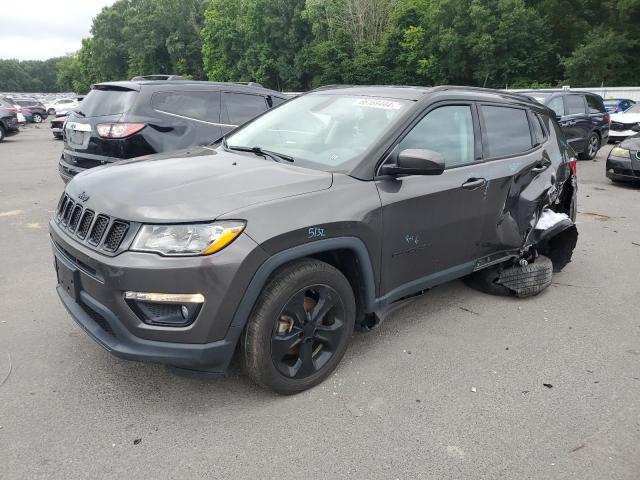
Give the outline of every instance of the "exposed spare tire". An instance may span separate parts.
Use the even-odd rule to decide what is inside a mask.
[[[547,256],[539,255],[534,262],[524,265],[501,265],[478,271],[465,278],[465,282],[474,289],[494,295],[522,297],[534,296],[540,293],[551,284],[553,273],[553,263]]]

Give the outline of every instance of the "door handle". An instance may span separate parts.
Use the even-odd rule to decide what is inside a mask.
[[[471,178],[466,181],[466,182],[462,184],[462,188],[470,190],[474,190],[475,189],[483,186],[486,184],[486,180],[483,178]]]
[[[546,170],[549,166],[549,164],[538,164],[530,170],[533,173],[540,173]]]

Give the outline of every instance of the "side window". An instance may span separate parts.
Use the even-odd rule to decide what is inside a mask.
[[[586,97],[590,115],[591,114],[597,114],[604,113],[605,109],[602,100],[598,97],[591,95],[587,95]]]
[[[585,114],[586,112],[584,98],[582,95],[565,95],[565,109],[567,115],[581,114]]]
[[[264,97],[259,95],[243,94],[237,93],[223,92],[223,104],[226,111],[228,123],[234,125],[241,125],[252,119],[261,113],[267,110],[268,106]]]
[[[537,146],[545,142],[546,136],[546,132],[542,124],[542,120],[538,114],[531,113],[531,120],[534,137]]]
[[[483,105],[481,109],[485,127],[488,152],[484,154],[489,157],[498,157],[516,155],[526,151],[532,148],[532,141],[530,128],[526,110],[518,108],[491,106]]]
[[[451,167],[470,163],[474,161],[474,133],[472,112],[470,105],[451,105],[437,108],[428,113],[407,135],[399,144],[399,150],[412,149],[423,149],[435,151],[443,155],[446,167]]]
[[[286,99],[278,97],[273,96],[272,99],[272,107],[274,107],[286,101]]]
[[[551,100],[547,106],[556,113],[557,116],[564,116],[565,114],[564,104],[562,96],[557,96]]]
[[[162,112],[178,115],[189,118],[214,123],[220,123],[220,91],[191,91],[175,92],[158,92],[152,96],[152,105],[155,110]]]

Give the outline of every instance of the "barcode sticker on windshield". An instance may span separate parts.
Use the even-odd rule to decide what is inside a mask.
[[[393,101],[388,100],[376,99],[365,98],[357,100],[352,106],[364,107],[377,108],[388,110],[396,110],[402,107],[401,103]]]

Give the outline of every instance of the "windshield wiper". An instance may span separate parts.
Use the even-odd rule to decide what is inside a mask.
[[[230,150],[250,152],[254,153],[254,154],[270,158],[272,160],[279,163],[284,160],[285,161],[293,163],[294,159],[287,155],[282,154],[268,150],[265,150],[257,146],[253,147],[231,146],[225,143],[224,147]]]
[[[73,112],[82,117],[86,117],[86,116],[82,111],[78,110],[73,110]]]

